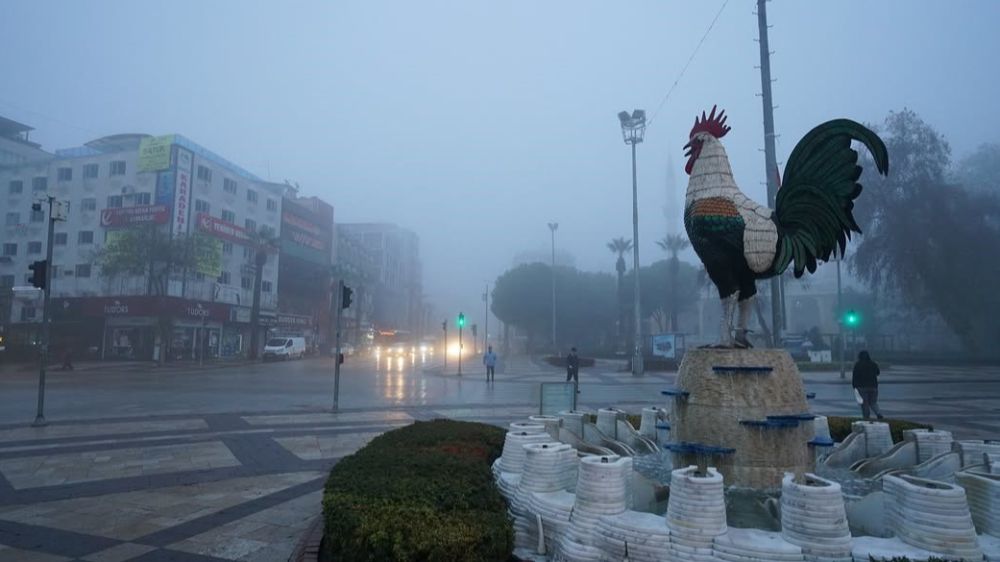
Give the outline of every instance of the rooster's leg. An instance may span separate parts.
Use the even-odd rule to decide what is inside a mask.
[[[720,339],[718,347],[726,348],[733,347],[734,343],[732,331],[732,321],[737,303],[737,294],[735,293],[721,299],[722,305],[722,315],[720,323]]]
[[[749,331],[748,326],[749,321],[752,310],[754,296],[738,301],[738,319],[736,328],[735,345],[741,348],[753,348],[747,337]]]

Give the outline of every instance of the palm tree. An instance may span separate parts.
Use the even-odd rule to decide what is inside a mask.
[[[669,295],[670,317],[670,329],[675,332],[678,330],[677,321],[677,312],[678,308],[676,300],[679,266],[678,253],[684,250],[690,246],[689,240],[681,234],[668,234],[661,240],[656,241],[658,246],[670,255],[670,280]]]
[[[624,258],[624,254],[633,249],[632,240],[622,237],[612,239],[606,246],[613,253],[619,255],[616,262],[617,282],[618,322],[617,333],[620,341],[622,338],[622,328],[625,324],[624,313],[623,277],[626,270],[626,263]]]
[[[259,347],[259,322],[263,267],[267,264],[268,254],[277,252],[279,240],[274,235],[271,230],[262,226],[259,231],[251,231],[251,243],[254,250],[254,274],[253,297],[250,322],[251,326],[250,343],[248,354],[249,359],[256,359]]]

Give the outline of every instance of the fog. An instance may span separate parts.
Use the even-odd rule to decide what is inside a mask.
[[[613,236],[631,237],[631,162],[615,113],[643,107],[653,118],[638,152],[641,263],[647,264],[665,256],[652,242],[679,228],[686,177],[682,149],[695,114],[716,104],[726,109],[732,129],[725,142],[738,184],[750,196],[764,202],[761,103],[755,1],[730,0],[682,77],[678,75],[724,2],[403,2],[5,2],[0,9],[0,114],[36,127],[32,139],[51,151],[115,133],[182,134],[267,179],[300,183],[304,195],[318,195],[334,205],[336,222],[395,222],[420,235],[426,295],[441,316],[462,309],[479,312],[484,284],[527,255],[549,255],[549,222],[559,222],[555,245],[580,269],[613,271],[615,257],[604,246]],[[1000,82],[995,57],[1000,51],[999,2],[770,2],[769,6],[778,160],[782,162],[806,130],[835,116],[878,124],[891,111],[909,107],[948,138],[957,160],[982,143],[1000,140]]]

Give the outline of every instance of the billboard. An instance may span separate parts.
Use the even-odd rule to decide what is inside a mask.
[[[166,169],[170,167],[171,161],[171,147],[174,138],[173,134],[159,137],[145,137],[140,142],[138,160],[138,172],[152,172]]]
[[[296,201],[286,198],[282,203],[281,241],[281,252],[324,267],[329,266],[331,259],[332,224],[332,207],[329,217],[320,212],[315,212]]]
[[[218,278],[222,272],[222,241],[217,239],[210,239],[203,245],[196,245],[195,247],[197,254],[195,257],[196,263],[196,271],[210,278]]]
[[[149,205],[129,207],[102,209],[100,217],[100,225],[105,228],[127,227],[148,224],[165,224],[170,216],[170,212],[166,205]]]
[[[676,334],[660,334],[652,336],[652,356],[672,359],[677,358],[676,338]]]
[[[173,218],[171,231],[175,235],[185,234],[190,231],[189,224],[191,189],[191,179],[193,163],[193,154],[188,150],[178,147],[176,152],[177,156],[177,162],[172,214]]]

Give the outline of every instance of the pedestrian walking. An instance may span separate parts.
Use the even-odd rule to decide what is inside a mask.
[[[878,378],[880,371],[878,364],[871,359],[869,352],[862,350],[859,354],[853,369],[852,386],[856,389],[862,400],[861,405],[863,419],[870,419],[870,412],[874,412],[879,420],[884,418],[877,405],[878,397]]]
[[[492,346],[488,346],[487,352],[483,355],[483,363],[486,368],[486,373],[487,381],[495,380],[495,370],[498,358],[495,352],[493,351]]]
[[[578,380],[579,366],[579,359],[576,348],[572,347],[566,358],[566,362],[567,376],[566,381],[568,382],[572,381],[578,385],[579,379]]]

